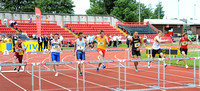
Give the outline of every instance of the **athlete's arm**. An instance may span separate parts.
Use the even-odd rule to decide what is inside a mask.
[[[24,44],[22,42],[21,46],[22,46],[21,50],[24,51],[25,51]]]
[[[52,45],[50,45],[50,51],[52,49]],[[52,43],[50,44],[53,44],[53,40],[49,41]]]
[[[129,50],[131,50],[131,48],[132,38],[129,38]]]
[[[192,44],[192,42],[190,38],[187,39],[191,42],[189,43]]]
[[[180,42],[181,38],[180,37],[179,43],[178,44],[180,49],[181,40]]]
[[[60,51],[62,48],[62,42],[60,40]]]
[[[156,37],[155,36],[155,40],[156,40],[160,43],[167,42],[167,40],[161,40],[160,38]]]
[[[88,47],[88,42],[85,38],[85,42],[86,46],[84,50],[83,51],[84,53],[85,51],[89,46]]]
[[[76,51],[76,46],[77,40],[75,40],[74,45],[74,54]]]
[[[107,44],[108,45],[109,45],[108,38],[106,35],[105,40]]]
[[[139,36],[140,40],[140,47],[138,48],[141,48],[143,43],[141,36],[140,38]]]

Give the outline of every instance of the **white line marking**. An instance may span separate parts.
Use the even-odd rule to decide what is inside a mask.
[[[43,80],[49,83],[59,87],[69,91],[71,91],[71,90],[67,88],[53,82],[47,80],[41,77],[41,80]],[[36,78],[40,78],[38,76],[34,75]],[[27,72],[28,74],[33,75],[31,73]]]
[[[25,91],[27,91],[27,90],[17,84],[5,76],[1,73],[0,72],[1,76],[2,76],[7,80],[21,89]]]

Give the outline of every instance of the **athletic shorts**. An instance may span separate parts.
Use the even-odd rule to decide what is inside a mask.
[[[103,49],[97,48],[97,51],[99,54],[100,50],[103,54],[103,57],[105,57],[105,50]]]
[[[60,53],[56,52],[52,52],[51,55],[52,53],[51,58],[52,56],[52,61],[60,62]]]
[[[187,56],[187,53],[188,49],[186,49],[180,48],[180,51],[181,55],[183,50]]]
[[[78,61],[79,59],[84,60],[85,60],[85,52],[83,52],[78,50],[77,49],[76,54]]]
[[[156,49],[158,50],[153,49],[152,52],[152,57],[155,57],[156,53],[157,54],[161,55],[159,54],[163,52],[162,51],[161,49]]]
[[[20,64],[21,62],[22,64],[23,56],[24,55],[19,55],[16,51],[14,55],[14,57],[15,55],[18,60]]]
[[[132,55],[141,56],[140,51],[141,50],[138,51],[136,50],[132,50]]]

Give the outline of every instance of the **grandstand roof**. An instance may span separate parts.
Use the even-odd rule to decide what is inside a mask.
[[[200,20],[189,20],[188,19],[187,24],[192,25],[200,25]]]
[[[159,19],[144,19],[144,22],[149,22],[151,24],[167,24],[171,25],[169,24],[174,25],[180,25],[187,24],[185,22],[178,20],[173,20]]]

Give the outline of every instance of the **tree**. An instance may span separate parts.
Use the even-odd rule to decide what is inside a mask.
[[[89,14],[100,14],[101,15],[110,14],[112,9],[113,9],[114,5],[114,1],[117,1],[115,0],[90,0],[90,9],[86,10],[86,13]],[[98,10],[100,11],[95,11]]]
[[[159,2],[156,6],[156,10],[155,8],[153,19],[163,19],[164,15],[163,7],[161,2]]]
[[[40,8],[42,13],[64,13],[73,14],[74,12],[73,7],[76,7],[72,4],[74,3],[70,0],[3,0],[1,3],[0,10],[3,11],[8,11],[25,12],[33,12],[35,11],[35,7],[36,7]]]

